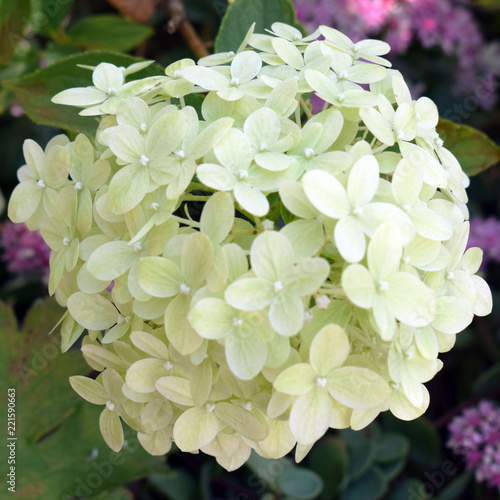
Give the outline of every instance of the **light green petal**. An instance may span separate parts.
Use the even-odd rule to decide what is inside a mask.
[[[308,363],[298,363],[288,368],[279,375],[275,380],[273,384],[276,390],[282,393],[297,396],[305,394],[315,386],[317,376],[318,376],[312,366]]]
[[[228,117],[224,117],[207,126],[196,138],[194,142],[191,150],[189,153],[193,159],[197,159],[203,156],[215,146],[217,145],[230,129],[234,122],[234,119]]]
[[[107,445],[115,452],[119,452],[123,446],[124,440],[123,429],[117,411],[112,411],[106,408],[103,411],[100,416],[99,423],[101,433]]]
[[[309,258],[319,252],[323,245],[324,241],[324,235],[323,224],[316,220],[296,220],[286,225],[280,232],[282,234],[290,241],[294,250],[295,258],[296,261]]]
[[[265,152],[256,154],[255,158],[255,162],[261,167],[265,169],[270,171],[277,172],[286,170],[290,165],[292,160],[293,159],[283,153],[275,152]]]
[[[366,240],[363,228],[358,219],[352,215],[348,215],[341,218],[336,224],[334,232],[334,237],[335,243],[340,254],[347,262],[352,263],[359,262],[365,256],[366,248]]]
[[[169,260],[161,257],[144,257],[139,260],[137,267],[137,275],[140,286],[148,293],[155,297],[170,297],[175,295],[180,292],[180,286],[183,282],[183,278],[182,274],[176,265]]]
[[[267,354],[265,362],[265,366],[271,368],[277,368],[281,366],[286,362],[289,357],[290,353],[290,341],[288,338],[281,335],[274,335],[271,341],[267,342]]]
[[[332,397],[344,405],[351,408],[363,410],[372,408],[386,401],[390,394],[390,388],[387,382],[376,373],[366,368],[350,366],[335,369],[328,378],[327,387]]]
[[[197,334],[189,322],[188,317],[190,309],[190,297],[186,295],[177,295],[170,303],[165,314],[165,328],[168,339],[179,353],[183,355],[191,354],[197,350],[203,342],[203,338]]]
[[[64,146],[56,145],[51,147],[47,153],[47,167],[44,175],[47,185],[48,185],[54,188],[61,188],[66,181],[67,183],[70,167],[70,155],[68,151]]]
[[[131,365],[127,371],[125,380],[128,386],[133,390],[140,393],[149,393],[155,391],[156,389],[155,385],[157,380],[167,375],[168,371],[164,366],[166,361],[162,359],[150,358],[146,358],[138,361]]]
[[[161,456],[166,454],[171,448],[171,440],[169,432],[167,429],[160,429],[162,430],[153,431],[147,434],[139,432],[137,433],[138,440],[143,448],[150,454],[154,456]]]
[[[8,215],[9,219],[16,223],[25,222],[36,212],[42,198],[43,191],[34,180],[26,180],[17,185],[11,195],[8,206]]]
[[[132,163],[137,162],[146,151],[145,141],[138,131],[138,130],[128,125],[124,125],[112,129],[109,134],[108,143],[111,150],[118,158],[128,163]]]
[[[88,270],[96,279],[104,281],[110,281],[115,279],[125,273],[131,266],[137,258],[137,254],[134,250],[127,242],[121,241],[112,241],[101,246],[95,251],[91,255],[87,263]]]
[[[330,267],[327,260],[320,258],[307,258],[294,265],[287,275],[285,280],[287,293],[302,297],[303,296],[311,295],[317,291],[327,278],[330,271]]]
[[[213,412],[209,412],[205,407],[194,407],[186,411],[179,417],[174,426],[173,436],[175,443],[182,451],[187,452],[194,451],[209,444],[216,436],[218,432],[218,420],[216,416]]]
[[[82,376],[73,376],[68,379],[74,391],[78,393],[81,397],[92,404],[103,405],[106,403],[109,398],[103,386],[98,382],[90,378]]]
[[[417,129],[417,122],[414,109],[413,104],[407,103],[401,103],[396,111],[395,116],[394,123],[394,127],[397,132],[398,133],[402,132],[402,140],[409,141],[413,140],[415,137]]]
[[[237,179],[235,175],[227,169],[219,165],[211,164],[203,164],[198,167],[196,173],[200,181],[207,186],[222,191],[228,191],[233,189],[237,183]]]
[[[108,192],[108,207],[116,214],[122,214],[131,210],[141,202],[146,194],[149,187],[150,177],[148,170],[142,166],[134,165],[128,165],[117,172],[110,181]]]
[[[229,193],[219,192],[210,197],[203,208],[200,221],[201,227],[201,232],[205,234],[215,243],[221,243],[228,235],[234,223],[235,211],[233,199]]]
[[[240,407],[225,402],[215,404],[215,413],[217,417],[243,436],[256,441],[264,440],[268,434],[268,430],[264,428],[262,424],[249,412]]]
[[[259,72],[262,66],[262,60],[256,52],[250,51],[245,51],[237,54],[234,58],[231,64],[231,76],[238,79],[240,83],[245,83],[253,79]]]
[[[410,162],[406,159],[402,158],[398,163],[394,172],[391,184],[393,194],[398,204],[403,205],[407,204],[410,205],[414,204],[417,200],[421,191],[423,182],[422,177],[422,170],[421,166]]]
[[[195,304],[192,308],[189,314],[189,321],[198,334],[205,338],[212,339],[216,339],[221,338],[229,334],[233,328],[233,322],[235,318],[234,311],[224,300],[216,298],[204,298]]]
[[[351,265],[345,269],[342,275],[342,287],[345,291],[349,300],[359,307],[367,309],[372,307],[375,295],[375,285],[372,277],[369,271],[363,266],[355,264],[356,265]]]
[[[250,258],[252,269],[259,278],[274,282],[282,280],[290,269],[294,261],[294,252],[290,242],[286,237],[279,233],[274,231],[265,231],[256,238],[252,244]]]
[[[173,403],[185,406],[193,406],[194,404],[191,395],[189,381],[180,377],[172,376],[165,376],[156,381],[156,388],[159,393]]]
[[[390,222],[386,222],[377,229],[370,242],[368,250],[368,266],[375,281],[384,280],[395,272],[399,270],[402,254],[402,241],[400,232],[396,224]]]
[[[160,159],[168,155],[178,148],[186,132],[187,126],[186,116],[181,111],[173,111],[161,117],[155,121],[148,133],[146,141],[147,151],[150,159]]]
[[[477,299],[474,305],[474,314],[478,316],[485,316],[489,315],[492,311],[492,293],[488,285],[484,279],[478,276],[474,275],[472,278],[476,289],[477,295]]]
[[[372,134],[381,142],[389,146],[393,146],[395,143],[395,135],[391,125],[379,112],[372,108],[363,108],[359,111],[361,118]]]
[[[321,388],[316,388],[299,397],[293,405],[290,417],[290,427],[295,438],[300,445],[308,445],[312,444],[322,437],[327,430],[331,419],[332,407],[332,401],[330,396],[327,391]]]
[[[425,386],[422,386],[423,400],[422,405],[417,408],[410,403],[402,390],[396,391],[393,392],[390,399],[390,410],[398,419],[406,421],[414,420],[424,414],[429,405],[430,399],[429,394]]]
[[[148,431],[155,431],[163,429],[171,422],[173,415],[173,409],[170,402],[161,398],[159,399],[154,399],[146,404],[141,412],[141,421]]]
[[[327,375],[334,369],[342,365],[348,356],[350,349],[349,339],[343,329],[337,325],[331,324],[321,329],[314,338],[311,344],[309,356],[311,364],[317,374],[323,377]]]
[[[466,328],[472,322],[473,316],[473,306],[464,298],[448,296],[450,297],[437,297],[437,310],[432,322],[433,328],[447,334],[455,334],[460,332]]]
[[[371,201],[377,190],[379,182],[379,168],[378,163],[375,157],[370,154],[359,159],[352,168],[349,175],[347,187],[347,192],[351,205],[361,207]]]
[[[396,333],[396,323],[393,310],[388,305],[385,295],[378,293],[375,297],[373,305],[373,315],[376,328],[383,341],[392,341]]]
[[[297,70],[303,69],[304,63],[303,56],[299,50],[294,44],[287,40],[280,38],[274,38],[272,41],[272,45],[277,55],[288,65],[292,67]]]
[[[168,350],[166,344],[159,339],[153,335],[142,331],[135,331],[131,333],[130,338],[135,347],[150,355],[164,360],[168,359]]]
[[[429,208],[423,207],[419,207],[412,209],[410,216],[415,228],[415,231],[424,237],[432,240],[443,241],[450,239],[453,235],[453,229],[450,223],[446,219]]]
[[[347,215],[351,210],[345,189],[337,179],[331,175],[321,170],[314,170],[306,173],[302,179],[303,187],[306,195],[313,206],[323,214],[329,217],[337,219]]]
[[[239,378],[243,380],[251,380],[259,374],[265,363],[267,352],[266,344],[264,340],[257,335],[249,335],[248,332],[230,335],[226,340],[225,345],[225,349],[228,365],[232,372]]]
[[[265,151],[266,147],[274,145],[278,139],[280,134],[281,124],[280,119],[276,112],[269,108],[261,108],[250,115],[246,120],[244,126],[244,132],[249,139],[253,142],[258,149],[257,150]]]
[[[200,66],[191,66],[183,69],[181,73],[183,78],[207,90],[217,90],[229,87],[229,82],[226,78],[216,71],[212,69]]]
[[[428,325],[432,322],[436,313],[436,300],[434,292],[420,281],[417,277],[408,273],[401,272],[393,275],[387,280],[389,287],[385,294],[386,299],[396,319],[410,326],[421,327]]]
[[[435,332],[433,328],[426,326],[428,327],[420,328],[416,329],[415,334],[415,338],[416,344],[419,350],[423,357],[429,360],[433,360],[437,358],[438,354],[438,344]]]
[[[275,296],[274,288],[272,283],[258,278],[246,278],[237,281],[232,284],[226,289],[225,296],[226,301],[232,306],[238,309],[246,311],[255,311],[263,309],[269,305]]]
[[[56,104],[70,105],[75,106],[82,107],[95,105],[101,103],[108,98],[107,94],[100,90],[89,87],[80,87],[78,88],[73,88],[62,91],[52,97],[51,101]]]
[[[254,215],[261,217],[265,216],[269,210],[269,203],[265,195],[257,188],[247,182],[238,182],[234,188],[234,193],[236,200],[241,206],[245,210]]]
[[[292,106],[297,104],[295,99],[298,89],[297,79],[289,78],[275,87],[269,96],[266,102],[266,107],[267,107],[273,110],[280,116],[286,116]]]
[[[90,330],[104,330],[109,328],[117,322],[118,316],[118,311],[111,302],[101,295],[93,294],[88,294],[81,292],[76,292],[69,297],[67,301],[67,305],[70,315],[82,326]]]
[[[287,336],[289,337],[297,334],[303,326],[304,316],[304,306],[302,300],[296,296],[285,292],[285,293],[276,296],[272,302],[269,311],[269,320],[275,331],[281,335]]]
[[[195,233],[188,237],[182,251],[181,260],[181,269],[187,284],[192,287],[198,287],[204,282],[210,273],[212,267],[213,255],[212,245],[208,237],[202,233]]]
[[[306,219],[312,219],[318,217],[319,213],[312,205],[309,201],[304,191],[302,184],[298,182],[287,181],[280,185],[279,192],[281,200],[287,209],[293,214]]]

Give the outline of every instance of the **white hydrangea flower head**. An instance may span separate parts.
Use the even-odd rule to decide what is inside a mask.
[[[153,455],[167,454],[173,441],[182,451],[208,453],[230,471],[244,464],[252,449],[266,458],[280,458],[297,445],[299,459],[330,428],[362,429],[385,410],[404,420],[415,419],[426,411],[430,397],[425,385],[442,367],[438,355],[452,348],[457,334],[469,325],[475,315],[489,315],[492,305],[490,289],[478,273],[483,253],[476,248],[465,251],[469,232],[466,189],[469,180],[436,131],[438,108],[426,97],[414,101],[401,75],[383,58],[390,46],[374,39],[354,43],[340,32],[324,26],[305,39],[296,28],[277,22],[267,34],[249,33],[237,51],[175,62],[160,76],[131,81],[128,77],[150,62],[124,69],[105,62],[92,69],[93,87],[63,90],[53,102],[81,107],[81,114],[103,117],[95,137],[53,138],[44,151],[30,139],[24,145],[25,161],[8,208],[10,219],[40,230],[51,249],[49,290],[68,311],[61,325],[62,349],[67,350],[83,333],[82,352],[90,366],[101,373],[96,379],[72,377],[72,386],[86,401],[104,406],[99,423],[105,440],[115,452],[123,446],[123,423],[135,430],[143,447]],[[204,97],[200,115],[184,99],[191,93]],[[323,109],[313,115],[309,101],[313,92],[325,101]]]

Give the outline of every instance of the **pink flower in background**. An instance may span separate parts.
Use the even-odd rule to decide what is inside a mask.
[[[478,482],[486,482],[491,486],[500,488],[500,408],[495,408],[491,402],[483,400],[475,407],[469,407],[451,421],[448,428],[450,435],[447,445],[457,454],[463,456],[467,469],[475,469],[475,476]]]
[[[486,82],[494,82],[500,71],[498,55],[500,48],[496,42],[487,43],[481,33],[479,25],[467,5],[470,1],[434,0],[294,0],[298,18],[311,33],[319,25],[324,24],[337,28],[355,41],[375,36],[384,39],[391,45],[393,54],[404,54],[414,41],[418,41],[426,50],[437,46],[446,54],[457,59],[457,82],[453,89],[457,95],[475,95],[478,88]],[[489,108],[494,104],[497,98],[496,92],[490,91],[477,96],[482,107]]]
[[[478,247],[482,249],[484,253],[482,268],[485,268],[489,261],[493,261],[500,262],[500,221],[493,216],[486,219],[475,217],[470,220],[470,234],[468,244],[468,248],[473,247]]]
[[[2,251],[1,258],[10,273],[16,275],[30,275],[38,278],[44,281],[48,280],[49,270],[50,249],[45,243],[42,237],[38,231],[29,231],[24,224],[18,224],[7,221],[1,226],[0,233],[0,248]]]

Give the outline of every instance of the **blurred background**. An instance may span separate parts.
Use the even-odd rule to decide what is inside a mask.
[[[472,178],[469,190],[471,223],[470,245],[484,249],[482,273],[493,291],[494,311],[488,318],[475,318],[473,324],[458,336],[454,350],[441,356],[445,367],[428,386],[432,399],[427,415],[414,422],[402,422],[385,415],[363,432],[330,432],[297,467],[290,458],[272,462],[253,455],[248,465],[233,473],[224,472],[211,457],[183,454],[173,449],[166,457],[149,457],[132,438],[118,455],[107,449],[98,432],[97,413],[73,394],[67,380],[68,375],[89,372],[78,351],[59,355],[57,340],[47,341],[46,334],[60,318],[61,310],[51,301],[45,301],[49,252],[39,235],[8,221],[4,203],[0,208],[0,380],[21,380],[17,412],[25,430],[19,462],[17,497],[45,500],[83,498],[121,500],[139,499],[204,500],[233,499],[411,500],[428,498],[494,500],[500,497],[500,308],[498,298],[500,283],[500,152],[497,145],[500,141],[500,0],[294,0],[297,19],[309,33],[321,23],[337,28],[355,40],[378,37],[392,44],[391,61],[410,84],[414,99],[424,94],[435,101],[443,118],[479,129],[491,138],[487,164],[496,164]],[[51,114],[46,106],[47,97],[75,84],[90,85],[90,73],[64,74],[64,68],[104,60],[126,65],[138,58],[153,59],[162,67],[184,57],[198,58],[214,50],[214,41],[229,4],[223,0],[0,0],[0,188],[6,203],[17,181],[15,172],[23,164],[22,143],[29,137],[44,146],[52,136],[65,131],[74,139],[77,130],[64,126],[64,117]],[[292,17],[290,0],[247,0],[258,19],[246,18],[246,25],[257,19],[259,27]],[[487,153],[480,149],[471,152],[471,163]],[[460,148],[460,136],[456,136],[454,146]],[[74,108],[63,112],[77,116]],[[149,74],[162,71],[156,65]]]

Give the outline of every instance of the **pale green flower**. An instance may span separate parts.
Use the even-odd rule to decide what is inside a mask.
[[[338,219],[334,232],[334,240],[339,252],[347,262],[358,262],[364,257],[366,250],[366,241],[365,234],[371,236],[380,223],[385,220],[392,220],[398,224],[404,233],[404,243],[409,242],[408,234],[412,235],[411,222],[402,210],[391,204],[372,201],[379,185],[379,168],[375,156],[367,155],[359,159],[352,168],[349,174],[346,190],[338,179],[329,173],[318,170],[309,171],[304,175],[302,182],[305,193],[312,205],[324,215],[334,219]]]
[[[343,330],[337,325],[332,324],[324,327],[315,337],[311,345],[309,355],[309,363],[299,363],[288,368],[280,374],[274,382],[274,386],[278,391],[299,397],[293,404],[290,416],[290,427],[299,444],[308,445],[318,440],[332,424],[333,405],[332,398],[343,405],[357,409],[366,409],[377,405],[388,398],[390,391],[388,384],[377,374],[366,368],[351,366],[343,366],[348,356],[350,349],[349,339]]]
[[[128,97],[132,95],[132,86],[134,82],[125,83],[126,69],[117,67],[113,64],[102,62],[93,70],[92,77],[94,86],[88,87],[74,88],[62,91],[52,98],[52,102],[58,104],[62,104],[86,108],[78,114],[87,115],[115,114],[123,98]],[[140,62],[141,66],[137,71],[145,66]],[[152,64],[148,60],[145,65]]]
[[[409,326],[422,327],[429,325],[434,319],[436,312],[436,300],[434,292],[421,282],[419,278],[412,274],[399,271],[402,254],[402,238],[397,226],[390,221],[381,225],[375,232],[368,247],[367,258],[368,268],[358,264],[347,266],[342,275],[342,285],[350,301],[360,308],[372,310],[376,328],[384,340],[391,340],[395,333],[396,319]]]
[[[287,336],[295,335],[302,328],[304,315],[304,304],[301,298],[311,296],[328,277],[328,265],[326,260],[319,258],[305,259],[295,264],[293,248],[285,236],[271,231],[267,231],[257,237],[252,246],[250,256],[252,269],[256,276],[239,280],[230,285],[225,293],[225,300],[235,308],[245,311],[257,311],[269,307],[269,319],[272,326],[279,334]]]
[[[26,164],[18,170],[18,178],[20,182],[11,195],[8,206],[8,216],[14,223],[26,222],[29,229],[34,230],[38,228],[42,219],[47,215],[51,215],[53,205],[58,191],[67,181],[70,168],[70,156],[68,150],[61,145],[48,143],[45,153],[34,141],[27,139],[23,145],[23,151]]]

